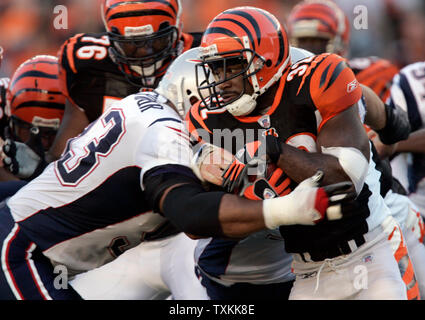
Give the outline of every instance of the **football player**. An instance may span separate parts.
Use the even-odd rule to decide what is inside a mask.
[[[393,178],[389,161],[387,157],[396,151],[400,142],[409,136],[411,126],[406,113],[401,109],[389,104],[384,104],[387,100],[393,77],[398,71],[398,67],[387,60],[375,57],[351,59],[348,63],[352,69],[357,79],[362,85],[364,102],[359,105],[360,115],[367,128],[369,138],[373,140],[373,152],[377,167],[381,174],[381,194],[392,213],[399,223],[404,232],[412,261],[415,266],[421,295],[425,295],[425,270],[421,270],[425,256],[425,248],[422,244],[424,233],[423,222],[417,211],[416,206],[406,198],[406,192],[398,180]],[[317,53],[331,52],[344,56],[348,54],[350,27],[346,15],[333,1],[325,0],[311,0],[302,2],[292,9],[288,22],[292,43],[296,43],[304,48],[310,48],[304,40],[306,37],[312,41],[323,41],[327,45],[317,49]],[[410,285],[412,278],[403,273],[408,290],[409,299],[418,298],[418,285]],[[394,252],[395,256],[399,256],[398,252]],[[416,232],[410,232],[413,228]],[[414,248],[421,248],[415,251]]]
[[[4,78],[0,78],[0,138],[4,139],[4,131],[8,124],[8,116],[6,113],[6,91],[8,87],[9,81],[10,83],[10,78],[6,77],[2,77]],[[3,58],[4,51],[2,47],[0,45],[0,68]]]
[[[182,119],[171,101],[157,93],[148,91],[128,96],[107,110],[79,136],[69,140],[63,156],[49,165],[40,175],[11,197],[0,211],[1,262],[0,295],[3,299],[77,299],[81,297],[63,278],[57,279],[60,273],[71,277],[110,262],[127,250],[138,246],[136,253],[123,256],[138,259],[136,266],[141,273],[140,262],[155,274],[143,273],[145,292],[133,293],[146,299],[164,298],[164,287],[157,289],[162,285],[164,268],[169,268],[168,287],[178,289],[171,294],[177,299],[197,299],[205,292],[194,273],[192,259],[181,261],[177,252],[188,258],[196,242],[179,231],[184,231],[197,237],[212,236],[239,237],[266,228],[265,220],[280,224],[313,224],[325,218],[328,207],[339,212],[342,200],[349,199],[351,183],[327,187],[316,187],[312,179],[308,179],[288,196],[264,201],[252,201],[222,192],[206,192],[191,170],[192,152]],[[117,278],[118,282],[132,280]],[[162,90],[166,95],[170,90]],[[334,202],[333,195],[338,195]]]
[[[63,116],[65,104],[65,96],[60,92],[58,77],[58,60],[55,56],[39,55],[24,61],[17,69],[11,79],[5,97],[9,116],[9,123],[6,129],[5,136],[6,140],[2,147],[4,168],[0,168],[0,199],[2,200],[14,193],[27,182],[40,173],[43,168],[44,154],[50,147],[60,125]],[[28,157],[16,157],[17,153]],[[39,162],[37,168],[32,166]]]
[[[99,34],[89,33],[78,34],[65,41],[58,53],[61,90],[67,97],[63,121],[53,144],[46,156],[46,161],[50,162],[59,158],[64,150],[67,140],[80,134],[87,125],[96,119],[116,101],[139,91],[141,87],[147,87],[154,88],[173,59],[186,50],[199,45],[201,33],[183,33],[181,20],[182,8],[180,0],[131,0],[127,1],[117,0],[103,0],[101,14],[107,31]]]
[[[246,188],[245,177],[259,162],[254,153],[264,136],[267,156],[290,181],[286,185],[291,191],[300,182],[320,168],[324,173],[322,183],[328,184],[350,179],[358,196],[353,202],[344,206],[342,219],[335,221],[324,220],[314,226],[293,225],[279,227],[288,253],[293,253],[293,269],[296,279],[290,295],[290,299],[407,299],[406,289],[384,229],[390,229],[396,237],[402,237],[399,225],[392,217],[380,194],[379,172],[371,155],[371,146],[358,115],[357,104],[362,95],[362,90],[352,71],[341,56],[328,53],[318,55],[290,64],[288,37],[285,30],[275,17],[261,9],[247,7],[226,10],[211,21],[202,38],[202,61],[198,66],[199,72],[212,72],[215,78],[212,83],[199,85],[199,89],[210,91],[214,95],[193,106],[188,116],[190,132],[195,139],[207,140],[219,148],[223,130],[237,131],[245,140],[245,147],[238,149],[234,142],[223,146],[237,158],[223,171],[222,185],[228,192],[237,190],[252,198],[252,188]],[[229,258],[235,243],[209,239],[198,245],[197,264],[206,284],[212,279],[219,283],[222,278],[226,278],[228,267],[234,261],[220,258],[224,255]],[[367,287],[353,286],[354,261],[358,261],[368,272]],[[273,174],[269,179],[269,189],[280,189],[282,179],[275,180]],[[370,253],[374,259],[361,259]],[[270,220],[270,227],[276,225]]]

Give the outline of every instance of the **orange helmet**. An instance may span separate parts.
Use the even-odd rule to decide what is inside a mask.
[[[343,56],[345,55],[349,44],[350,30],[349,20],[343,11],[332,0],[305,0],[293,8],[288,18],[288,29],[291,40],[291,44],[296,47],[301,47],[299,39],[304,38],[313,38],[327,40],[327,45],[322,49],[317,49],[323,52],[313,52],[316,54],[327,52],[334,53]],[[311,48],[303,48],[312,51],[318,51]]]
[[[12,77],[6,94],[7,108],[11,118],[10,129],[11,138],[16,140],[25,142],[28,138],[29,131],[34,125],[40,129],[41,136],[45,149],[50,147],[49,143],[52,143],[63,117],[65,105],[65,97],[60,90],[58,78],[58,61],[57,57],[45,55],[40,55],[27,60],[18,67]]]
[[[256,106],[256,98],[262,94],[275,83],[279,80],[282,75],[290,67],[289,43],[286,31],[274,15],[264,10],[253,7],[238,7],[224,11],[214,18],[207,27],[201,41],[201,52],[200,57],[202,62],[197,65],[197,74],[202,71],[206,74],[202,79],[209,79],[209,72],[222,67],[226,75],[226,66],[238,64],[241,71],[229,78],[217,79],[212,83],[208,80],[206,84],[198,83],[198,90],[204,104],[211,109],[226,107],[229,112],[236,116],[242,116],[251,113]],[[208,89],[210,96],[217,96],[217,86],[225,82],[241,75],[248,80],[253,89],[253,95],[246,94],[246,87],[235,99],[225,102],[219,99],[213,102],[207,103],[201,91]]]
[[[370,88],[382,99],[385,103],[390,94],[390,90],[394,76],[401,70],[394,64],[387,60],[373,56],[372,57],[356,58],[349,61],[350,68],[352,69],[355,74],[358,81],[362,84]]]
[[[157,82],[157,78],[163,75],[167,67],[174,57],[178,56],[183,51],[183,44],[179,41],[182,29],[181,16],[181,7],[180,0],[104,0],[102,8],[102,17],[111,42],[110,55],[131,82],[147,87],[154,87]]]

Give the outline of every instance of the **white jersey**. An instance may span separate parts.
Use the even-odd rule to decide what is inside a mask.
[[[405,67],[394,77],[391,89],[391,96],[388,102],[391,105],[396,105],[407,112],[412,132],[425,128],[425,61],[411,64]],[[412,153],[405,161],[401,161],[407,168],[407,172],[403,165],[393,165],[393,174],[399,181],[406,181],[410,196],[413,202],[420,207],[421,211],[425,210],[425,154]],[[400,157],[397,158],[400,162]]]
[[[15,220],[28,236],[44,253],[53,263],[66,266],[70,272],[76,273],[89,270],[109,262],[124,251],[137,245],[142,241],[159,238],[177,233],[176,229],[162,216],[151,211],[145,200],[141,185],[143,174],[153,167],[164,164],[190,165],[191,151],[189,143],[181,143],[186,137],[184,125],[178,114],[166,104],[164,98],[153,92],[132,95],[120,101],[89,126],[77,137],[69,140],[66,148],[61,158],[48,166],[42,174],[28,184],[12,197],[7,203]]]

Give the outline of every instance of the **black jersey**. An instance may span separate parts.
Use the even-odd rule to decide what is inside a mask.
[[[211,111],[199,103],[192,108],[187,116],[188,127],[193,139],[203,140],[225,148],[234,154],[238,151],[236,143],[222,143],[228,134],[236,136],[242,132],[245,143],[257,140],[264,130],[274,128],[277,132],[281,141],[309,152],[317,152],[316,137],[325,123],[336,115],[355,104],[362,97],[361,88],[353,73],[342,57],[332,54],[323,54],[302,60],[294,65],[285,78],[280,80],[274,102],[266,114],[255,116],[233,117],[225,108]],[[346,251],[347,241],[359,238],[371,228],[376,226],[379,218],[367,219],[372,214],[368,204],[373,194],[373,199],[383,205],[383,200],[379,193],[379,178],[371,177],[366,179],[363,189],[355,201],[343,209],[348,213],[343,219],[335,221],[323,221],[315,226],[296,225],[292,226],[282,226],[280,230],[284,238],[287,251],[300,253],[311,252],[319,259],[330,257],[341,254]],[[369,184],[373,182],[373,191]],[[373,212],[379,216],[380,212]],[[332,247],[332,251],[325,251]]]
[[[97,118],[114,102],[139,91],[140,87],[129,82],[124,74],[119,68],[118,64],[114,63],[109,54],[108,50],[111,44],[106,33],[88,33],[86,34],[78,34],[68,39],[62,46],[58,53],[59,61],[59,72],[62,92],[76,105],[85,111],[87,117],[90,123]],[[183,51],[187,50],[200,44],[201,33],[185,34],[184,32],[181,39],[183,43]]]

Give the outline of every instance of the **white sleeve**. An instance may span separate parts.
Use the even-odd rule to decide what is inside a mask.
[[[397,74],[393,79],[393,83],[390,90],[391,94],[389,100],[387,103],[391,104],[391,101],[396,106],[400,108],[404,111],[407,112],[408,107],[407,104],[405,96],[403,91],[400,87],[399,80],[400,82],[400,74]]]
[[[177,164],[191,168],[192,151],[189,140],[189,136],[183,122],[172,120],[165,120],[167,121],[156,122],[147,128],[143,138],[139,144],[136,151],[136,161],[142,168],[140,180],[143,189],[143,177],[146,172],[155,167],[170,164]]]

